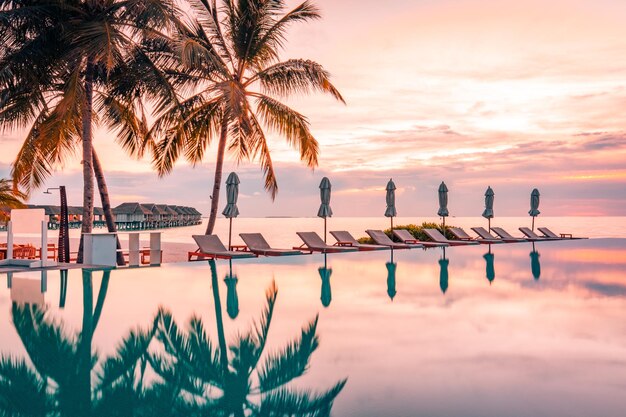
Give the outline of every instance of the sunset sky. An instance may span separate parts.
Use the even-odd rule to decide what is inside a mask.
[[[448,184],[451,216],[479,216],[483,208],[483,193],[489,184],[495,191],[495,216],[526,216],[531,189],[540,188],[542,215],[626,215],[626,0],[524,0],[395,0],[387,3],[371,0],[318,0],[324,19],[293,27],[284,57],[310,58],[324,65],[346,100],[346,106],[320,95],[295,98],[288,103],[310,118],[313,133],[320,143],[320,165],[315,171],[308,170],[278,137],[270,143],[279,181],[279,195],[274,203],[264,189],[258,164],[226,162],[224,179],[235,168],[241,179],[239,208],[242,216],[292,215],[315,216],[319,202],[318,183],[326,175],[333,184],[332,206],[336,216],[377,216],[385,213],[384,187],[390,177],[396,181],[398,216],[436,216],[436,190],[442,179]],[[207,215],[212,178],[214,148],[203,164],[192,168],[183,162],[166,178],[158,179],[149,162],[129,159],[114,141],[114,133],[98,130],[95,143],[103,163],[114,206],[126,200],[192,205]],[[71,204],[82,203],[81,170],[78,157],[56,173],[46,186],[67,185]],[[2,132],[0,138],[0,175],[7,177],[24,132]],[[36,190],[31,199],[32,203],[55,204],[59,196],[47,196]]]

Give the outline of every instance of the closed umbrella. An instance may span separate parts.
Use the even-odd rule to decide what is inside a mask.
[[[397,211],[395,205],[395,193],[396,187],[392,179],[390,179],[386,187],[386,206],[385,217],[389,217],[391,220],[391,228],[393,231],[393,218],[397,215]]]
[[[532,216],[532,229],[534,232],[534,227],[535,217],[539,215],[541,213],[538,209],[540,201],[540,195],[539,190],[535,188],[531,191],[530,206],[529,215]]]
[[[443,180],[438,189],[439,206],[438,215],[442,217],[443,223],[442,233],[445,235],[446,234],[445,229],[445,219],[449,214],[447,207],[448,203],[448,189]]]
[[[231,319],[235,319],[238,315],[239,311],[238,297],[237,290],[236,285],[237,287],[238,278],[232,274],[232,260],[229,260],[229,264],[230,268],[229,273],[224,280],[227,286],[227,313]]]
[[[386,268],[388,273],[387,280],[387,293],[392,301],[396,294],[396,272],[397,264],[394,262],[386,262]]]
[[[229,249],[230,251],[232,240],[232,219],[238,216],[239,212],[237,205],[239,178],[235,172],[231,172],[228,177],[226,181],[227,204],[225,208],[222,213],[226,218],[229,218]]]
[[[449,261],[445,257],[445,248],[442,248],[443,252],[443,258],[438,261],[440,268],[440,288],[443,294],[445,294],[448,288],[449,273],[448,272]]]
[[[533,276],[535,280],[539,280],[541,273],[541,268],[539,260],[540,256],[539,252],[535,251],[535,247],[533,242],[533,249],[529,255],[530,255],[531,261],[531,271]]]
[[[322,281],[321,292],[321,302],[324,307],[328,307],[332,300],[330,278],[332,274],[332,269],[327,267],[326,258],[326,254],[324,254],[324,260],[325,262],[323,267],[319,267],[318,270],[320,277]]]
[[[490,223],[490,219],[494,217],[493,207],[494,201],[494,193],[491,187],[489,186],[485,193],[485,209],[482,214],[484,218],[488,219],[488,229],[491,233]]]
[[[332,210],[330,206],[331,190],[331,184],[328,178],[324,177],[321,182],[319,186],[320,190],[320,194],[321,204],[317,216],[323,218],[324,218],[324,242],[326,242],[326,227],[327,217],[332,217]]]

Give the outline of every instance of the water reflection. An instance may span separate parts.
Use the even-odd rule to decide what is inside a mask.
[[[397,293],[396,288],[396,275],[397,263],[394,262],[393,257],[393,249],[390,249],[391,255],[390,261],[385,264],[387,271],[387,293],[389,297],[392,301]]]
[[[229,260],[229,274],[225,277],[224,281],[227,287],[227,312],[230,318],[234,319],[238,316],[239,312],[239,302],[238,298],[237,289],[238,278],[233,275],[232,268],[232,260]]]
[[[529,255],[531,259],[531,270],[533,277],[535,280],[539,280],[539,279],[541,275],[541,266],[539,261],[540,255],[538,251],[536,251],[534,242],[533,244],[532,242],[532,250]]]
[[[332,274],[332,268],[327,268],[327,256],[328,255],[324,254],[324,266],[317,268],[322,282],[321,289],[321,302],[324,307],[328,307],[332,300],[331,286],[330,282],[330,278]]]
[[[149,416],[198,416],[202,415],[241,416],[260,415],[329,416],[334,401],[347,381],[342,379],[324,391],[315,393],[294,388],[291,383],[309,370],[311,357],[319,343],[317,315],[302,327],[301,333],[281,349],[267,351],[266,347],[278,292],[274,283],[266,290],[266,305],[259,319],[245,331],[239,332],[227,344],[215,261],[210,261],[211,284],[216,317],[217,343],[212,340],[202,319],[194,315],[182,329],[177,324],[172,313],[162,307],[148,326],[128,331],[110,356],[100,355],[93,345],[93,338],[101,318],[110,282],[111,271],[104,271],[96,299],[94,288],[93,271],[82,270],[82,319],[78,330],[72,330],[43,305],[13,302],[11,308],[12,323],[26,351],[26,357],[3,355],[0,359],[0,416]],[[237,288],[231,288],[227,281],[227,311],[231,317],[238,312]],[[237,282],[231,267],[226,279]],[[65,280],[63,292],[67,292],[67,274]]]
[[[442,247],[442,258],[438,261],[440,268],[439,280],[440,284],[440,288],[443,294],[445,294],[448,288],[448,282],[449,276],[448,271],[449,261],[446,257],[446,251],[445,247]]]
[[[493,253],[491,251],[491,245],[488,245],[488,252],[483,255],[484,260],[485,258],[486,266],[486,278],[488,279],[490,286],[492,283],[495,279],[495,267],[494,263],[495,257]]]

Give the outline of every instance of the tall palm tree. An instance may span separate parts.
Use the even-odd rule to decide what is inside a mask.
[[[168,174],[181,154],[194,165],[201,162],[208,146],[217,138],[217,156],[211,201],[211,209],[206,234],[212,233],[217,215],[224,157],[227,149],[234,154],[238,162],[244,159],[259,160],[264,173],[266,190],[275,198],[278,188],[266,132],[277,133],[299,152],[301,160],[309,167],[314,168],[318,162],[318,143],[311,132],[308,119],[279,100],[289,96],[317,91],[327,93],[343,103],[343,98],[330,81],[330,74],[318,63],[303,59],[279,60],[279,53],[287,39],[287,29],[291,24],[320,18],[319,9],[309,0],[287,12],[285,0],[226,0],[218,7],[215,0],[188,0],[197,16],[188,26],[177,25],[178,35],[171,49],[178,52],[178,62],[167,61],[171,66],[167,71],[174,79],[173,83],[179,92],[188,93],[157,108],[157,119],[149,134],[155,142],[145,141],[144,145],[153,145],[155,167],[160,175]]]
[[[156,319],[156,337],[163,345],[165,354],[153,356],[151,362],[157,372],[171,388],[170,392],[180,393],[171,400],[181,410],[194,406],[205,415],[219,415],[241,417],[246,415],[269,416],[329,416],[334,400],[344,387],[346,380],[341,380],[324,392],[315,394],[308,391],[298,390],[290,386],[291,382],[307,372],[311,357],[319,344],[317,333],[318,317],[306,324],[299,335],[281,350],[264,353],[272,320],[278,291],[274,283],[266,292],[267,305],[260,320],[246,332],[241,333],[227,346],[226,341],[215,261],[209,261],[210,266],[218,337],[217,345],[211,340],[201,319],[193,316],[184,330],[180,329],[168,310],[161,310]]]
[[[160,31],[170,25],[178,11],[171,0],[53,0],[43,3],[36,0],[0,0],[0,125],[8,129],[30,127],[13,169],[14,180],[23,185],[26,192],[40,185],[55,166],[61,165],[75,149],[82,148],[82,166],[84,187],[82,234],[91,232],[93,220],[94,161],[92,129],[99,116],[94,113],[94,100],[105,94],[110,75],[137,54],[144,40],[164,36]],[[110,211],[107,215],[108,225],[113,224]],[[106,119],[108,112],[100,115]],[[103,206],[111,205],[103,201]]]
[[[7,216],[4,210],[9,210],[13,208],[22,208],[26,206],[23,201],[26,197],[26,195],[18,190],[14,189],[12,182],[8,179],[0,178],[0,220],[6,220]]]

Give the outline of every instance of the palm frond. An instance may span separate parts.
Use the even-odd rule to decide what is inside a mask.
[[[263,416],[288,415],[309,416],[329,416],[334,400],[344,387],[348,380],[342,380],[337,383],[330,389],[322,393],[314,393],[310,391],[297,391],[284,388],[268,393],[262,397],[260,409],[258,415]]]
[[[267,392],[276,389],[301,376],[305,373],[308,368],[311,355],[317,348],[319,344],[319,340],[316,334],[318,316],[303,328],[300,337],[289,344],[281,351],[268,355],[264,363],[259,371],[259,381],[261,392]]]
[[[318,143],[309,130],[309,122],[304,116],[285,105],[267,96],[259,95],[256,100],[257,112],[264,124],[284,137],[290,145],[300,152],[301,159],[311,168],[317,166],[319,149]]]
[[[27,416],[45,416],[52,408],[53,404],[47,392],[47,385],[44,379],[43,379],[30,369],[25,360],[19,360],[9,356],[0,358],[0,412],[4,415]]]

